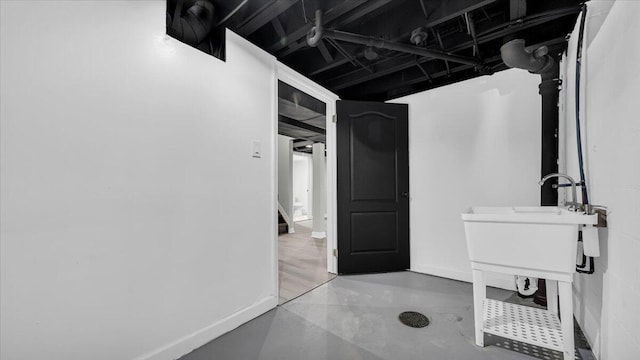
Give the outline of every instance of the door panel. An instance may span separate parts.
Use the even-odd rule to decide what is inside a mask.
[[[403,270],[409,268],[408,135],[408,106],[404,104],[389,104],[369,102],[337,101],[338,207],[338,272],[342,274]]]
[[[397,187],[395,171],[388,171],[396,168],[396,158],[395,154],[396,142],[396,119],[384,117],[372,112],[366,115],[351,119],[351,162],[352,166],[351,181],[352,200],[395,200]],[[375,182],[369,181],[376,178]]]
[[[396,212],[355,212],[351,214],[351,253],[378,252],[394,252],[397,248],[397,216]]]

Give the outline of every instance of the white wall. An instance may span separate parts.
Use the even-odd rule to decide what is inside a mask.
[[[410,199],[411,270],[471,282],[471,272],[466,247],[463,225],[460,214],[466,207],[474,206],[539,205],[540,143],[541,100],[538,91],[540,77],[521,70],[513,69],[397,99],[392,102],[409,104]],[[503,277],[504,281],[491,280],[489,284],[512,288],[512,279]]]
[[[227,34],[227,63],[165,37],[165,0],[151,1],[2,1],[0,10],[1,114],[1,322],[1,359],[172,359],[276,305],[275,222],[275,175],[276,83],[275,60],[234,34]],[[262,141],[262,159],[251,158],[251,140]]]
[[[293,153],[293,195],[294,203],[299,203],[301,207],[296,211],[294,210],[297,222],[298,218],[302,220],[311,218],[312,192],[312,174],[311,157],[309,154],[299,153]]]
[[[278,201],[284,212],[283,216],[284,216],[288,223],[290,232],[293,232],[293,155],[292,138],[282,135],[278,135],[277,147],[278,155]]]
[[[574,282],[574,296],[575,314],[591,345],[597,358],[601,360],[626,360],[637,359],[640,352],[640,263],[640,233],[637,228],[640,221],[640,118],[637,113],[637,105],[640,98],[640,25],[638,21],[640,1],[589,1],[582,82],[585,86],[582,91],[583,112],[581,117],[583,142],[590,202],[609,207],[608,228],[600,230],[601,256],[595,260],[596,273],[592,275],[576,275]],[[565,129],[566,153],[563,159],[570,175],[579,178],[576,152],[574,112],[575,54],[578,35],[576,29],[571,38],[567,62],[566,101],[567,116]]]

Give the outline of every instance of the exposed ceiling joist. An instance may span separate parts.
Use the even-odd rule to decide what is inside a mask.
[[[356,56],[352,55],[346,50],[338,43],[332,39],[328,38],[327,41],[328,42],[341,54],[345,57],[345,59],[352,63],[354,66],[358,66],[366,70],[371,73],[374,71],[369,67],[358,60]]]
[[[293,126],[322,135],[326,135],[326,130],[309,124],[302,121],[300,121],[281,115],[279,115],[279,123],[282,123],[287,124]]]
[[[324,18],[324,22],[335,28],[340,28],[354,21],[356,21],[362,17],[390,3],[393,0],[370,0],[360,8],[356,9],[353,13],[349,13],[346,18],[342,18],[332,23],[332,20],[328,20],[328,12]],[[288,47],[279,53],[279,55],[284,57],[302,48],[307,47],[306,39],[302,35],[296,42],[292,42]],[[313,27],[311,23],[308,27],[307,31]],[[347,4],[349,1],[345,1]],[[306,36],[306,31],[304,35]]]
[[[386,99],[401,96],[406,94],[401,92],[391,93],[394,89],[397,89],[401,86],[405,87],[425,83],[426,78],[414,77],[409,76],[409,80],[398,79],[383,81],[378,81],[374,84],[367,84],[365,89],[355,92],[361,92],[364,97],[373,96],[377,98],[381,97]],[[528,46],[527,49],[532,51],[542,46],[546,46],[550,48],[555,47],[565,42],[565,37],[557,37],[559,38]],[[446,69],[431,74],[432,77],[438,79],[440,85],[451,83],[452,79],[446,77],[447,71]],[[485,59],[489,63],[495,63],[498,70],[503,70],[509,68],[502,63],[500,55]],[[450,69],[451,74],[456,74],[461,73],[472,68],[472,66],[462,65]],[[424,67],[425,63],[420,65]]]
[[[268,3],[257,11],[249,20],[240,25],[237,31],[239,35],[245,37],[250,35],[288,9],[295,4],[299,0],[276,0]]]
[[[329,87],[339,90],[378,78],[415,65],[415,61],[413,56],[404,56],[404,57],[392,59],[385,59],[375,64],[376,71],[373,73],[366,73],[361,70],[356,70],[331,80],[327,82]],[[425,62],[429,59],[421,58],[418,62]]]
[[[426,78],[412,78],[408,80],[399,79],[376,83],[376,86],[368,86],[368,91],[377,94],[387,94],[390,90],[398,87],[400,82],[404,87],[428,81]],[[439,78],[440,83],[446,83],[451,81],[451,79],[446,77],[447,74],[456,74],[464,71],[473,69],[474,66],[462,64],[431,73],[432,78]],[[494,57],[486,60],[489,62],[499,60],[499,57]]]
[[[479,46],[477,39],[477,36],[475,28],[475,23],[474,21],[471,13],[466,13],[465,15],[465,19],[467,23],[469,34],[472,38],[474,45],[474,55],[475,55],[481,58]]]
[[[510,10],[510,20],[515,20],[521,18],[525,16],[527,11],[526,0],[510,0],[509,4]]]
[[[405,53],[438,59],[473,65],[481,65],[479,59],[454,54],[422,47],[404,44],[377,38],[335,30],[324,29],[324,37],[336,40],[363,45],[371,47],[375,47]]]
[[[282,37],[286,36],[286,34],[282,24],[278,18],[276,16],[275,18],[271,20],[271,23],[278,36]]]
[[[278,129],[278,134],[290,137],[296,139],[301,139],[310,141],[314,143],[318,142],[322,143],[326,143],[326,136],[321,134],[299,128],[295,126],[289,125],[285,123],[280,123]]]
[[[317,47],[323,57],[327,63],[331,63],[333,61],[333,57],[329,51],[324,43],[325,42],[320,41]]]
[[[433,2],[426,2],[428,17],[426,25],[427,28],[435,26],[477,9],[484,7],[497,1],[498,0],[442,0],[437,2],[437,4],[433,4]]]
[[[488,0],[484,1],[472,0],[460,0],[448,2],[447,0],[445,7],[454,13],[448,14],[442,6],[432,5],[433,9],[429,14],[429,19],[425,27],[433,29],[433,27],[450,19],[456,14],[462,14],[475,10],[482,6],[495,2],[497,0]],[[394,32],[389,41],[396,42],[405,41],[416,27],[425,24],[424,16],[419,22],[411,21],[404,21],[396,25],[393,29]],[[307,67],[309,74],[314,76],[342,65],[346,63],[349,59],[336,59],[333,63],[329,64],[310,65]],[[411,13],[410,9],[400,8],[395,9],[391,9],[388,15],[391,18],[410,18]],[[384,30],[374,21],[370,21],[362,24],[362,28],[378,31],[389,31],[392,29]],[[306,46],[306,40],[299,46],[301,48]],[[328,24],[332,27],[337,28],[335,24]]]
[[[422,72],[425,76],[427,80],[427,81],[431,82],[433,81],[431,76],[426,69],[422,66],[418,60],[417,58],[416,61],[416,65]]]
[[[390,61],[386,59],[376,64],[376,72],[372,73],[366,72],[358,69],[330,80],[326,82],[327,86],[333,89],[339,90],[362,83],[376,79],[394,72],[400,71],[415,65],[415,61],[412,59]],[[553,21],[561,17],[579,12],[580,7],[571,7],[548,13],[546,16],[537,15],[514,22],[508,26],[500,26],[500,29],[491,29],[482,33],[477,36],[477,43],[481,44],[545,23]],[[474,46],[474,41],[472,40],[460,44],[448,50],[450,52],[457,52]],[[423,63],[430,59],[423,58],[418,62]]]
[[[566,36],[573,28],[583,0],[335,0],[233,0],[233,7],[228,0],[197,0],[211,2],[222,19],[234,13],[224,25],[278,58],[283,63],[345,99],[380,100],[419,91],[505,69],[498,57],[502,45],[511,39],[521,38],[528,43],[539,43]],[[307,45],[307,32],[315,25],[313,17],[316,10],[322,10],[324,28],[339,34],[332,39],[327,37],[314,50]],[[285,109],[294,120],[301,120],[313,126],[324,127],[321,116],[315,118],[296,107],[301,103],[290,97]],[[345,42],[339,37],[345,33],[388,41],[390,45],[381,48],[364,41]],[[414,46],[423,51],[434,51],[454,56],[431,61],[429,54],[408,55],[400,51],[399,47]],[[195,47],[218,57],[223,46],[213,47],[208,42]],[[167,14],[171,19],[177,0],[168,0]],[[292,132],[308,131],[284,123]],[[464,64],[468,58],[474,58],[474,63]],[[555,48],[557,54],[566,43]],[[457,64],[456,60],[463,60],[463,66]],[[476,59],[481,66],[474,66]],[[312,137],[312,132],[304,135]]]
[[[315,143],[312,141],[308,140],[294,139],[293,143],[293,147],[296,148],[306,147],[308,145],[312,145]]]

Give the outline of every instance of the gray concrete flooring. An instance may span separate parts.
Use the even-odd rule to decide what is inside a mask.
[[[350,276],[341,276],[251,321],[207,344],[182,358],[182,360],[258,360],[320,359],[333,360],[349,359],[368,360],[434,359],[439,360],[486,360],[540,359],[551,360],[562,359],[561,353],[496,337],[486,336],[484,349],[474,344],[472,284],[409,272],[391,273]],[[398,315],[404,311],[417,311],[427,315],[431,322],[428,327],[417,329],[408,327],[399,322]],[[500,300],[520,301],[512,292],[488,287],[487,297]],[[576,359],[585,360],[595,359],[589,350],[581,348],[577,350]]]

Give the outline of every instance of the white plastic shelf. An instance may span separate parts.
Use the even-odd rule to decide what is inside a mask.
[[[501,301],[489,299],[484,299],[483,306],[483,331],[487,333],[559,351],[563,351],[563,336],[561,324],[556,314],[546,310],[519,305],[507,303]]]

